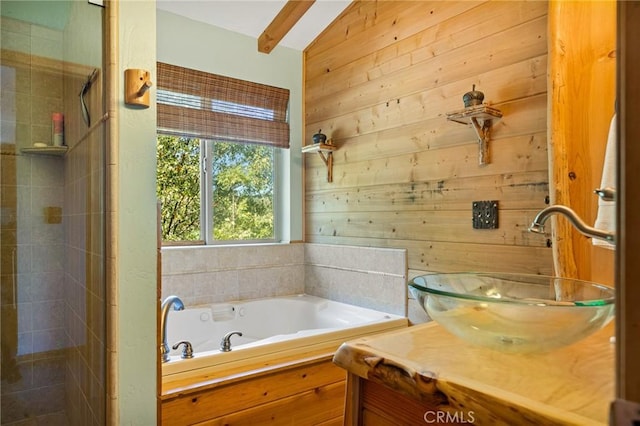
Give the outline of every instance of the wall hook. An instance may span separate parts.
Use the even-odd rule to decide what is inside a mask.
[[[149,89],[153,84],[150,80],[150,71],[139,69],[127,69],[125,72],[125,104],[132,106],[136,106],[145,108],[149,107]]]

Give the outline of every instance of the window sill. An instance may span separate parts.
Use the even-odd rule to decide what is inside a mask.
[[[240,247],[253,247],[276,246],[292,244],[292,242],[288,241],[277,242],[275,241],[270,241],[266,242],[249,242],[245,243],[237,242],[227,242],[229,243],[222,242],[218,244],[210,245],[205,245],[203,241],[202,244],[196,244],[196,242],[187,242],[175,244],[163,244],[161,248],[170,250],[174,249],[197,248],[210,248],[212,249],[217,248]]]

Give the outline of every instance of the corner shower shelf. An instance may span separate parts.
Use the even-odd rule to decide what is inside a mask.
[[[332,144],[331,140],[328,140],[327,143],[316,143],[302,147],[302,153],[318,153],[327,167],[327,182],[332,182],[333,170],[333,152],[338,148]]]
[[[41,155],[56,156],[61,157],[65,155],[68,150],[68,146],[47,146],[43,147],[33,147],[21,148],[21,152],[25,154],[37,155]]]
[[[490,132],[494,119],[499,120],[502,116],[502,111],[483,104],[467,107],[461,110],[451,112],[446,114],[448,120],[463,124],[472,124],[478,137],[479,149],[479,165],[483,166],[489,163],[488,145]]]

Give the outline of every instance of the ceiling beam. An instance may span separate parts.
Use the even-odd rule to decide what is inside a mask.
[[[258,51],[264,53],[270,53],[282,39],[293,27],[304,14],[313,4],[316,0],[289,0],[284,6],[278,14],[262,33],[258,39]]]

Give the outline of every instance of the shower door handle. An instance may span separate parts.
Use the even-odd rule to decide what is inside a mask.
[[[91,124],[90,115],[84,97],[90,89],[93,82],[97,76],[98,72],[98,69],[94,69],[92,73],[88,76],[87,80],[84,84],[79,95],[80,99],[80,103],[83,119],[86,125],[90,128]]]

